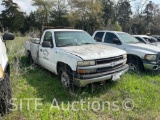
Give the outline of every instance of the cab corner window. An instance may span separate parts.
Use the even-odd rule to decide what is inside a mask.
[[[104,32],[97,32],[94,38],[97,42],[102,42],[102,39],[104,35]]]

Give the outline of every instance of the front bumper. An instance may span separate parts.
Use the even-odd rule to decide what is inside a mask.
[[[74,85],[81,87],[84,87],[89,84],[97,82],[101,82],[106,80],[110,80],[113,79],[114,75],[118,75],[119,77],[121,76],[128,71],[129,67],[127,64],[122,67],[118,69],[108,72],[107,71],[102,73],[99,73],[91,75],[87,75],[83,76],[84,78],[85,79],[80,78],[82,79],[78,78],[74,78],[73,81]]]
[[[158,64],[155,62],[151,62],[144,60],[143,59],[143,63],[144,69],[149,70],[151,70],[156,71],[160,69],[160,64]]]

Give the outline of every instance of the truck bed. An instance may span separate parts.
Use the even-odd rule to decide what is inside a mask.
[[[38,38],[33,38],[29,39],[29,40],[25,42],[25,49],[29,52],[30,52],[33,60],[38,62],[38,52],[40,43],[40,39]]]

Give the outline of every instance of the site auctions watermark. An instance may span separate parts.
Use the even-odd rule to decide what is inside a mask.
[[[81,111],[86,111],[91,110],[96,112],[101,111],[107,110],[112,111],[119,111],[121,110],[130,111],[134,109],[134,106],[135,104],[133,100],[128,98],[120,102],[121,101],[94,101],[89,98],[86,100],[80,99],[82,100],[76,101],[59,101],[55,98],[54,98],[50,106],[49,105],[49,110],[56,109],[58,110],[69,111],[71,110],[76,112]],[[12,111],[16,111],[18,110],[23,111],[24,109],[30,111],[32,109],[33,109],[36,111],[42,111],[43,109],[43,98],[25,98],[21,99],[13,98],[14,99],[10,100],[10,104],[13,106],[11,110]],[[34,108],[33,107],[34,105]]]

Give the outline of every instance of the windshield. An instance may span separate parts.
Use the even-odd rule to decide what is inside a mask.
[[[141,42],[134,37],[127,33],[117,33],[125,43],[139,43]]]
[[[87,33],[83,31],[57,31],[59,32],[55,32],[55,39],[57,47],[60,47],[73,46],[88,44],[96,44],[95,40]]]

